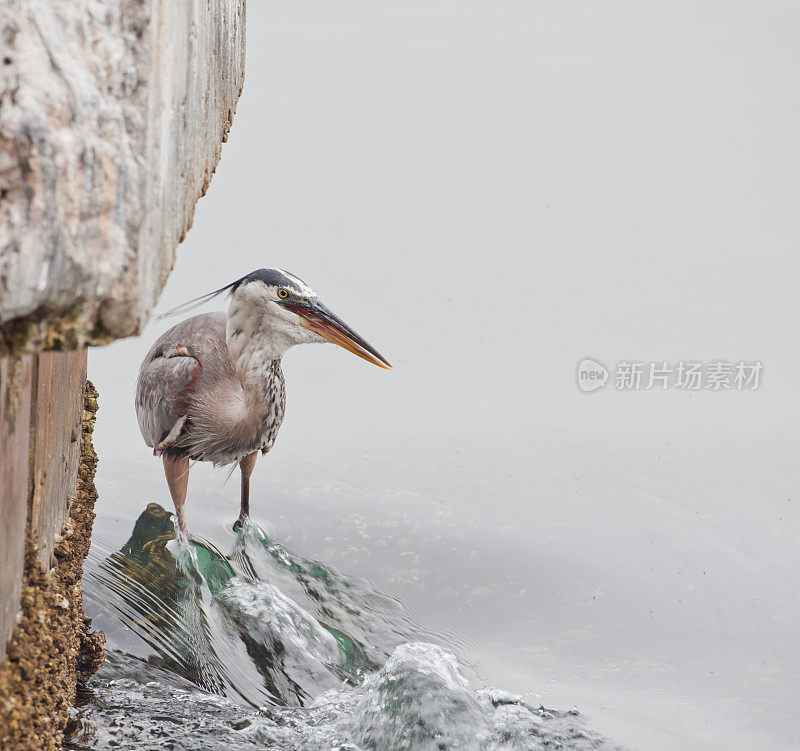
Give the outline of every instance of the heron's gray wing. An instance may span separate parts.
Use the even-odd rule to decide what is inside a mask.
[[[165,350],[156,351],[155,355],[146,359],[139,372],[136,395],[136,410],[139,426],[146,444],[154,449],[154,453],[159,454],[175,442],[182,432],[186,419],[186,404],[189,394],[202,370],[200,363],[192,356],[186,347],[178,346]]]

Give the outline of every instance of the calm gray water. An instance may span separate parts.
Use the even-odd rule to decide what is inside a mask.
[[[800,111],[796,94],[800,8],[784,3],[449,2],[430,3],[249,3],[247,83],[229,143],[160,304],[164,310],[263,266],[282,266],[299,275],[394,364],[387,374],[330,345],[298,348],[285,358],[288,413],[274,450],[256,466],[252,503],[255,527],[237,537],[238,481],[201,464],[192,469],[187,509],[195,550],[168,550],[162,508],[171,508],[162,470],[140,439],[132,406],[136,369],[150,342],[173,321],[152,324],[142,337],[91,352],[90,373],[100,391],[97,533],[85,576],[87,611],[107,634],[110,657],[80,717],[76,748],[104,748],[112,731],[132,747],[329,748],[348,741],[362,748],[430,747],[535,748],[549,738],[575,749],[613,743],[640,750],[794,748],[800,727],[798,412],[796,317]],[[586,356],[602,361],[761,360],[765,371],[758,391],[579,391],[574,380],[577,362]]]

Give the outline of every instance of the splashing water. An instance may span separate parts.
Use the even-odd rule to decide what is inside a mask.
[[[251,521],[238,534],[233,552],[227,557],[207,541],[176,536],[167,511],[151,503],[137,520],[132,535],[120,551],[89,557],[84,584],[88,611],[95,613],[95,626],[105,630],[110,650],[106,664],[81,693],[79,707],[73,713],[65,747],[77,750],[114,748],[187,749],[336,749],[352,751],[397,751],[459,749],[606,749],[612,746],[584,728],[578,713],[533,708],[518,697],[497,690],[471,690],[452,652],[422,640],[436,637],[411,622],[397,601],[376,591],[364,580],[350,579],[322,563],[305,560],[271,539]]]

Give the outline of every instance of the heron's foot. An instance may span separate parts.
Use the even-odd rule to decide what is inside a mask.
[[[233,531],[238,532],[242,530],[250,520],[249,515],[245,514],[241,514],[233,525]]]

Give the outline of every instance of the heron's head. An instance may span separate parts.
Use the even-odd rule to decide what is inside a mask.
[[[278,355],[297,344],[328,341],[338,345],[373,364],[386,369],[391,367],[387,360],[358,334],[324,305],[310,287],[294,275],[279,269],[266,268],[257,270],[229,285],[230,291],[228,338],[236,335],[236,320],[241,317],[258,316],[266,320],[271,345]]]

